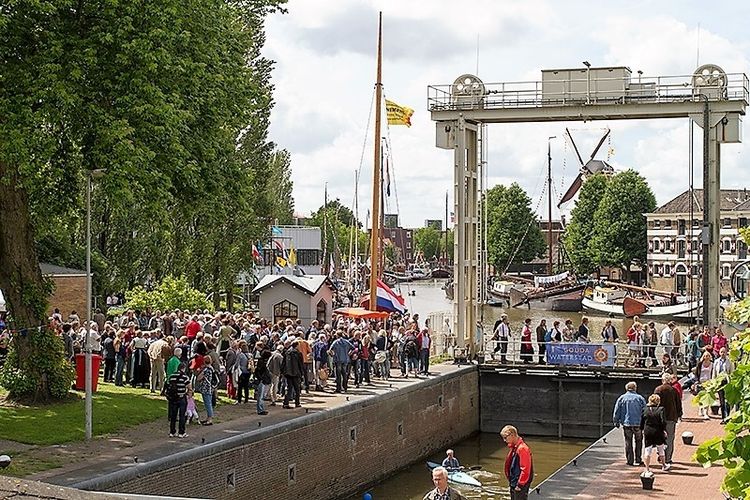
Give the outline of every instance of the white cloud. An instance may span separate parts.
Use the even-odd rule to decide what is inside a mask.
[[[620,10],[600,9],[582,1],[567,3],[478,0],[468,8],[449,0],[315,0],[290,0],[288,15],[274,15],[268,20],[266,55],[277,62],[273,75],[276,105],[272,115],[271,139],[291,151],[297,210],[308,213],[322,205],[324,182],[328,183],[330,196],[350,205],[353,198],[354,171],[361,163],[363,139],[367,138],[360,189],[360,214],[363,219],[370,202],[373,132],[365,133],[374,85],[377,10],[384,11],[384,86],[387,97],[415,109],[412,128],[395,127],[390,130],[402,223],[419,227],[426,218],[443,218],[445,190],[453,191],[453,153],[435,148],[435,128],[426,109],[427,85],[451,83],[459,74],[476,72],[479,41],[479,73],[485,82],[539,80],[541,68],[578,66],[584,58],[597,65],[626,65],[647,75],[690,74],[694,69],[698,18],[706,25],[700,32],[701,62],[715,62],[730,72],[747,72],[750,48],[742,23],[727,23],[723,12],[708,12],[691,4],[679,10],[673,1],[658,5],[635,2]],[[687,120],[655,120],[489,126],[488,146],[490,184],[518,182],[536,202],[543,183],[547,137],[553,135],[553,183],[559,196],[577,174],[578,163],[572,150],[562,139],[566,125],[571,128],[582,155],[587,157],[605,127],[611,127],[612,162],[618,169],[634,168],[645,176],[661,203],[687,187]],[[744,167],[747,163],[744,145],[725,145],[722,151],[724,187],[742,187],[746,177]],[[609,140],[598,157],[607,155]]]

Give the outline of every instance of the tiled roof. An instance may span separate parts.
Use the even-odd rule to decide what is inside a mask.
[[[750,209],[750,193],[745,189],[721,189],[721,211],[728,211]],[[689,189],[656,209],[654,213],[660,214],[679,213],[688,213],[690,210],[690,192]],[[703,189],[693,189],[693,212],[702,212]]]
[[[68,275],[77,276],[86,275],[86,271],[82,270],[64,267],[45,263],[40,263],[40,268],[43,275],[50,276],[57,276]]]
[[[315,295],[322,285],[327,282],[330,287],[330,282],[326,276],[320,275],[307,275],[303,276],[283,275],[265,275],[253,290],[253,293],[256,293],[281,282],[285,282],[311,295]]]

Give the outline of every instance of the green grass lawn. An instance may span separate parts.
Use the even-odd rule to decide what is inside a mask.
[[[7,468],[2,470],[2,474],[6,476],[19,477],[25,477],[32,474],[61,467],[64,463],[64,459],[60,457],[45,457],[41,458],[30,452],[14,452],[8,449],[8,454],[12,456],[12,460],[11,465]]]
[[[71,392],[73,400],[60,403],[40,406],[0,406],[0,438],[28,444],[45,445],[65,443],[84,439],[84,400],[82,392]],[[93,396],[93,434],[97,436],[113,433],[126,427],[133,426],[160,418],[166,418],[167,410],[166,400],[158,394],[154,395],[143,389],[135,389],[128,387],[118,387],[111,384],[100,384],[97,391]]]

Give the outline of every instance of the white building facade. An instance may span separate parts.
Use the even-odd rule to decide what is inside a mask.
[[[702,268],[701,243],[702,219],[702,190],[694,189],[683,193],[660,207],[653,213],[645,214],[647,221],[648,252],[647,257],[649,286],[657,289],[695,295],[699,294]],[[746,189],[738,190],[721,189],[721,210],[722,226],[720,230],[721,245],[720,264],[722,294],[731,293],[730,277],[733,269],[748,258],[747,246],[739,235],[739,229],[747,227],[750,216],[750,193]]]

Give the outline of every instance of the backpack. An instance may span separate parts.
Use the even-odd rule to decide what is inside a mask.
[[[409,340],[406,344],[404,350],[407,354],[408,357],[416,357],[418,353],[417,350],[417,346],[415,341],[411,340]]]
[[[177,402],[180,398],[178,390],[177,377],[170,377],[165,392],[166,399],[171,402]]]
[[[216,370],[212,370],[211,381],[211,387],[214,389],[218,388],[220,382],[220,378]]]

